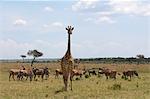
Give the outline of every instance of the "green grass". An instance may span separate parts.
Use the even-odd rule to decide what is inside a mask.
[[[0,75],[0,99],[149,99],[150,95],[150,72],[146,72],[148,71],[146,66],[143,66],[141,70],[145,72],[139,72],[140,78],[141,79],[135,78],[137,77],[134,78],[130,81],[121,79],[121,76],[118,75],[116,80],[110,79],[106,80],[104,76],[100,77],[94,76],[92,76],[88,78],[83,78],[79,80],[75,80],[75,78],[74,77],[73,86],[73,91],[69,90],[66,92],[62,91],[63,85],[64,87],[62,77],[57,78],[56,80],[52,72],[51,75],[48,80],[44,80],[43,83],[40,78],[38,81],[31,81],[33,82],[27,81],[8,81],[8,72],[7,72],[9,68],[13,68],[11,64],[1,64]],[[55,71],[53,69],[56,67],[51,67],[51,71]],[[114,67],[117,69],[121,70],[120,66],[119,68]],[[94,63],[92,66],[96,66]],[[101,64],[96,65],[99,66],[103,64]],[[138,70],[140,69],[138,68],[134,68]],[[109,63],[108,66],[110,66]]]

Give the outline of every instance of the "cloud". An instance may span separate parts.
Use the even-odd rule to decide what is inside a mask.
[[[23,19],[19,19],[15,20],[13,24],[18,26],[22,26],[27,24],[27,21]]]
[[[102,16],[106,15],[109,16],[114,14],[114,11],[101,11],[94,13],[98,15],[104,15]]]
[[[94,21],[94,18],[89,17],[85,19],[84,20],[84,21],[89,22],[90,21]]]
[[[53,43],[55,42],[43,40],[40,39],[32,41],[32,43],[30,42],[17,42],[16,40],[8,39],[6,40],[0,40],[0,47],[1,45],[0,53],[0,57],[1,59],[6,58],[4,59],[11,58],[9,59],[20,58],[21,53],[26,55],[26,54],[28,50],[36,49],[44,53],[42,57],[47,58],[61,58],[65,53],[67,47],[67,43],[65,42],[60,41]],[[89,41],[76,42],[72,42],[72,53],[74,57],[95,57],[104,57],[120,55],[135,55],[140,52],[141,53],[144,51],[145,47],[141,49],[141,46],[129,45],[128,43],[115,41],[114,41],[96,42],[88,40]],[[143,53],[146,55],[148,54]],[[125,46],[127,47],[124,47]],[[124,54],[125,53],[127,54]]]
[[[72,10],[75,11],[88,9],[93,8],[95,8],[97,3],[99,0],[80,0],[73,5],[72,6]]]
[[[1,57],[0,58],[12,58],[13,60],[14,56],[16,58],[20,58],[18,57],[22,54],[26,54],[26,53],[28,50],[33,48],[33,46],[31,44],[27,43],[23,43],[15,42],[17,41],[10,39],[6,39],[8,40],[0,40],[0,47],[1,45],[0,54]]]
[[[50,25],[46,24],[44,24],[43,27],[46,28],[50,27]]]
[[[55,22],[51,24],[53,25],[51,26],[59,27],[63,27],[63,24],[60,22]]]
[[[86,14],[84,15],[88,14],[89,17],[89,15],[92,17],[85,18],[84,21],[87,22],[92,22],[97,24],[102,23],[107,23],[111,24],[117,22],[113,20],[112,21],[112,17],[111,15],[115,13],[112,11],[107,11],[103,9],[101,11],[99,8],[99,11],[93,12],[92,10],[92,13],[82,12]],[[105,2],[100,2],[100,0],[81,0],[77,1],[73,6],[72,4],[72,10],[75,11],[80,11],[85,10],[89,11],[90,9],[94,9],[98,10],[98,9],[99,7],[97,6],[103,6],[99,3],[103,3]],[[98,5],[99,4],[101,5]]]
[[[101,16],[97,19],[96,23],[102,23],[100,22],[110,23],[114,23],[116,22],[109,17],[107,16]]]
[[[74,44],[73,42],[72,46],[73,52],[75,57],[91,57],[89,56],[94,57],[92,56],[97,57],[115,57],[120,56],[127,57],[134,56],[138,53],[143,53],[148,56],[146,47],[145,46],[141,47],[140,45],[136,46],[135,44],[128,44],[127,42],[113,41],[115,40],[111,41],[112,40],[108,41],[100,42],[93,41],[87,40],[89,41],[83,41],[79,43]]]
[[[51,32],[61,32],[65,29],[62,28],[64,28],[64,24],[60,22],[53,22],[49,23],[43,24],[42,29],[42,31],[46,33]]]
[[[63,24],[60,22],[55,22],[48,24],[44,24],[43,27],[46,28],[53,28],[51,27],[55,28],[53,27],[58,28],[63,27]]]
[[[150,2],[145,0],[144,1],[136,0],[109,0],[104,2],[103,0],[103,2],[99,0],[80,0],[78,1],[74,4],[72,6],[72,10],[75,11],[80,11],[85,10],[90,11],[92,9],[96,10],[92,13],[98,13],[102,15],[103,14],[107,15],[118,14],[134,15],[143,16],[150,16]]]
[[[21,53],[22,54],[26,55],[28,50],[31,50],[36,49],[42,52],[43,52],[43,56],[41,57],[51,58],[49,57],[54,57],[54,58],[58,57],[62,57],[66,49],[66,46],[67,44],[63,42],[55,42],[55,44],[49,41],[42,40],[38,39],[40,40],[35,40],[31,42],[33,43],[29,42],[19,42],[15,40],[11,39],[6,39],[8,40],[0,40],[0,47],[1,45],[0,54],[0,59],[5,59],[10,58],[8,59],[20,58]]]
[[[49,12],[53,12],[55,10],[51,7],[47,6],[44,8],[44,10]]]
[[[100,17],[92,18],[88,18],[83,21],[89,22],[93,22],[97,24],[102,23],[107,23],[111,24],[116,23],[116,21],[112,20],[110,16],[98,16]]]
[[[72,48],[74,53],[75,53],[76,56],[74,57],[91,57],[89,56],[94,57],[92,56],[98,57],[102,57],[115,56],[121,54],[119,55],[124,55],[124,53],[130,49],[130,48],[131,47],[126,44],[123,44],[119,42],[114,41],[100,42],[95,42],[88,40],[90,41],[84,41],[79,43],[75,43],[75,45],[73,42],[72,47],[74,48]],[[126,47],[125,49],[124,46],[125,45],[126,45]]]
[[[135,15],[146,16],[150,16],[150,11],[149,13],[150,9],[150,4],[148,3],[145,2],[147,1],[130,0],[110,0],[110,2],[108,3],[111,7],[112,11],[114,11],[116,13],[124,14],[131,15]]]
[[[105,1],[97,0],[80,0],[78,1],[72,5],[72,10],[75,11],[80,12],[79,14],[85,15],[84,20],[86,22],[92,22],[97,24],[98,23],[110,23],[108,24],[116,23],[116,20],[113,20],[113,17],[116,15],[120,15],[137,16],[150,16],[150,6],[149,1],[132,0],[109,0]],[[85,10],[87,11],[84,11]]]

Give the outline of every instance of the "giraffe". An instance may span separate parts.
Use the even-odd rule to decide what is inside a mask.
[[[72,69],[73,71],[74,62],[73,58],[71,54],[71,43],[70,45],[71,41],[71,35],[74,28],[74,27],[69,26],[66,28],[68,35],[68,46],[67,50],[65,54],[61,60],[61,67],[63,75],[64,84],[65,86],[64,90],[67,91],[68,83],[68,79],[70,76],[71,91],[72,89],[72,80],[73,74]]]

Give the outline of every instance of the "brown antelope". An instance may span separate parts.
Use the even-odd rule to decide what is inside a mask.
[[[131,81],[131,76],[132,78],[135,74],[137,77],[139,76],[137,72],[138,71],[132,70],[126,70],[128,71],[123,71],[122,79],[123,78],[128,79],[129,76]]]
[[[106,79],[111,78],[116,79],[116,77],[117,71],[115,70],[111,70],[107,68],[99,68],[98,74],[105,74],[106,78]]]
[[[49,72],[47,67],[41,69],[33,68],[32,71],[33,69],[34,79],[35,81],[36,75],[40,76],[40,74],[43,82],[44,75],[49,76]],[[47,80],[47,77],[46,78]]]
[[[63,74],[61,69],[56,69],[55,71],[56,75],[55,73],[55,78],[58,78],[58,76]]]
[[[84,73],[85,75],[85,70],[78,70],[74,69],[72,70],[73,74],[72,72],[72,78],[75,76],[80,76],[80,79]]]
[[[26,70],[20,70],[20,71],[17,76],[18,79],[21,80],[22,80],[24,75],[26,78],[27,81],[28,77],[30,77],[30,81],[32,81],[33,73],[33,71],[29,69]]]
[[[11,77],[14,79],[12,80],[15,80],[14,76],[19,74],[20,70],[21,69],[10,69],[9,72],[9,82]]]

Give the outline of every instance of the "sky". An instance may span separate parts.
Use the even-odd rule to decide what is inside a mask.
[[[15,0],[1,0],[0,3],[0,59],[17,59],[21,58],[20,55],[27,55],[28,50],[33,50],[35,49],[41,52],[43,52],[43,56],[40,58],[61,58],[65,53],[67,49],[67,31],[64,29],[69,25],[75,27],[71,36],[71,50],[73,58],[110,57],[134,57],[138,54],[142,54],[146,57],[150,56],[150,0],[71,0],[40,0],[42,1],[34,0],[21,0],[23,1]],[[30,58],[29,56],[26,58]]]

